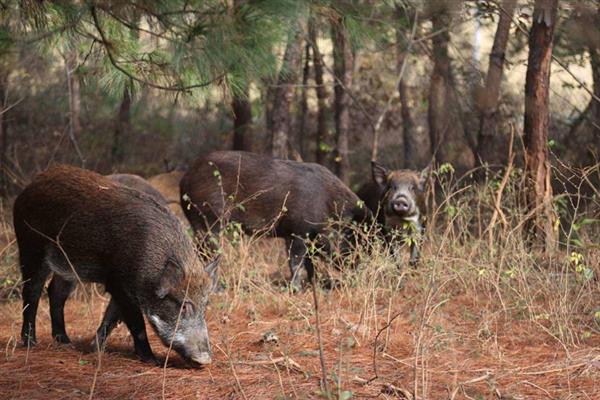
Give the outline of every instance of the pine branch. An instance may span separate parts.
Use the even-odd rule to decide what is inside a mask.
[[[158,84],[139,77],[129,72],[124,68],[120,64],[116,59],[111,49],[111,45],[100,23],[96,8],[93,4],[90,9],[94,25],[100,37],[100,42],[103,46],[110,62],[116,69],[130,78],[135,81],[153,88],[169,91],[187,91],[198,88],[206,87],[221,80],[225,77],[224,73],[210,80],[204,82],[187,85],[179,85],[167,86]]]

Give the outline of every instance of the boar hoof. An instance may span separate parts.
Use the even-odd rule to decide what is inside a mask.
[[[409,265],[412,267],[416,267],[417,266],[419,262],[419,258],[411,258],[409,261]]]
[[[304,286],[302,282],[291,282],[289,286],[291,293],[300,293],[304,290]]]
[[[162,365],[156,357],[152,354],[148,354],[140,355],[138,354],[139,357],[142,362],[155,365],[156,366],[162,366]]]
[[[96,336],[90,343],[90,344],[92,351],[93,352],[102,351],[104,348],[104,344],[101,340],[100,342]]]
[[[25,347],[33,347],[37,345],[37,341],[35,337],[28,336],[24,336],[23,338],[22,336],[22,345]]]
[[[53,335],[54,339],[57,343],[64,344],[70,344],[71,342],[69,338],[66,334],[55,334],[57,335]]]

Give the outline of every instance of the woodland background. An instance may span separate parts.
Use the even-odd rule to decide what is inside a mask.
[[[0,215],[0,396],[4,398],[255,398],[548,399],[600,399],[600,163],[600,3],[595,0],[496,0],[492,1],[392,0],[136,0],[0,1],[0,191],[3,209]],[[244,235],[234,226],[222,238],[220,278],[225,290],[212,296],[206,313],[215,362],[203,371],[189,370],[150,333],[152,346],[165,368],[142,365],[131,353],[131,339],[123,326],[115,329],[105,352],[93,353],[87,346],[109,298],[94,286],[81,286],[66,305],[67,328],[75,344],[69,348],[52,343],[46,303],[38,314],[39,345],[33,350],[18,345],[21,310],[19,264],[11,217],[12,200],[36,173],[59,161],[103,172],[134,172],[146,177],[190,165],[196,157],[213,149],[240,149],[324,164],[353,189],[370,179],[371,158],[392,167],[420,169],[434,161],[427,193],[427,223],[420,266],[409,269],[407,253],[399,255],[372,229],[356,232],[366,240],[345,258],[322,255],[314,259],[319,276],[335,283],[292,295],[285,287],[287,252],[269,239]]]
[[[1,189],[4,194],[16,194],[33,174],[53,162],[67,162],[104,172],[129,171],[146,175],[189,164],[198,155],[211,149],[242,149],[324,163],[353,185],[368,179],[369,160],[373,155],[394,167],[423,168],[434,156],[439,163],[450,162],[460,174],[479,165],[506,164],[511,124],[515,130],[515,151],[523,151],[526,73],[528,61],[535,49],[528,49],[528,37],[534,16],[534,1],[250,1],[2,2],[0,29],[0,135]],[[557,7],[552,48],[547,143],[552,155],[577,166],[594,165],[599,147],[600,42],[598,2],[591,1],[543,2]]]

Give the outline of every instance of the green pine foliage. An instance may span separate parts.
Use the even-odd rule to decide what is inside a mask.
[[[274,76],[278,65],[274,48],[284,43],[288,33],[307,18],[310,2],[294,0],[273,0],[226,2],[214,0],[166,1],[56,2],[24,2],[6,7],[2,12],[5,20],[16,17],[20,24],[2,30],[3,42],[14,41],[46,51],[77,52],[81,67],[91,69],[108,93],[120,95],[127,84],[144,85],[168,91],[189,93],[215,85],[227,85],[227,89],[235,93],[249,82]]]

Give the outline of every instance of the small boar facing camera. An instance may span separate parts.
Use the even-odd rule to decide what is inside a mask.
[[[47,276],[54,274],[48,288],[53,338],[62,343],[69,343],[64,321],[64,305],[77,282],[96,282],[104,284],[111,297],[104,319],[97,333],[97,346],[101,347],[110,331],[120,318],[125,322],[132,335],[136,352],[143,361],[155,361],[146,333],[143,315],[147,316],[150,323],[164,344],[172,346],[185,360],[199,364],[208,364],[212,360],[205,316],[207,298],[214,285],[217,259],[203,269],[191,240],[171,211],[149,198],[147,194],[124,186],[93,172],[69,166],[57,166],[39,175],[17,198],[14,205],[14,226],[18,245],[22,276],[23,320],[21,338],[26,345],[33,345],[36,341],[36,317],[38,304]]]
[[[383,226],[387,238],[395,230],[404,232],[406,237],[407,230],[412,231],[420,235],[423,231],[423,215],[425,203],[424,198],[424,187],[429,175],[430,170],[429,166],[420,172],[409,170],[391,170],[372,160],[372,181],[362,186],[358,192],[358,195],[372,212],[377,214],[377,222]],[[414,265],[418,260],[419,254],[417,240],[410,240],[411,253],[410,262]]]

